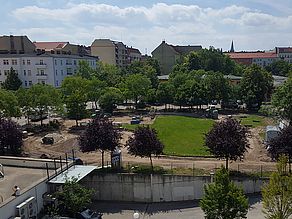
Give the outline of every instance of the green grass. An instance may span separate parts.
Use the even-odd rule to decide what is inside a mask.
[[[203,146],[204,142],[203,138],[205,133],[209,131],[214,122],[213,120],[207,119],[202,119],[189,117],[179,116],[158,116],[155,121],[151,126],[157,130],[159,139],[163,142],[165,146],[164,150],[164,154],[168,155],[191,156],[202,156],[211,155],[207,152],[206,147]],[[135,129],[138,125],[132,125],[126,124],[122,126],[131,131]]]
[[[157,130],[159,138],[165,145],[164,154],[171,155],[189,156],[198,155],[204,156],[205,155],[210,155],[206,147],[203,146],[204,142],[204,134],[208,132],[213,125],[214,121],[209,119],[202,119],[189,117],[179,116],[159,116],[155,121],[152,126]]]
[[[246,118],[234,117],[236,118],[240,120],[241,120],[241,124],[249,127],[253,128],[261,126],[266,126],[268,122],[266,121],[266,117],[255,115],[250,115],[246,116]]]

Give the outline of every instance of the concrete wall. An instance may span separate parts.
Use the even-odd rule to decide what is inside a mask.
[[[203,189],[205,184],[210,183],[210,176],[199,176],[195,177],[189,176],[156,175],[154,175],[120,174],[98,174],[97,172],[93,172],[80,182],[86,186],[95,190],[94,199],[96,200],[119,201],[149,202],[179,201],[201,199],[203,195]],[[251,193],[256,193],[261,191],[261,186],[265,180],[241,179],[234,179],[234,182],[238,185],[242,186],[246,194]]]
[[[27,188],[21,191],[21,195],[18,197],[12,197],[4,201],[0,206],[0,217],[1,219],[5,219],[14,218],[16,214],[16,206],[23,202],[29,198],[31,197],[35,197],[37,202],[37,212],[39,213],[43,207],[43,200],[42,195],[47,192],[47,186],[46,179],[48,178],[43,178],[30,187]]]
[[[4,165],[5,166],[25,167],[30,168],[38,168],[45,169],[46,167],[46,162],[48,165],[49,169],[55,169],[54,167],[54,163],[52,159],[36,159],[32,158],[14,157],[4,156],[0,156],[0,164]],[[59,168],[60,166],[59,160],[56,160],[56,167]],[[65,161],[62,161],[62,165],[65,166]]]

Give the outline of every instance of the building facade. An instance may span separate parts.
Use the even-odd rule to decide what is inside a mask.
[[[81,61],[86,61],[92,69],[96,68],[98,59],[97,57],[87,56],[79,54],[73,55],[69,50],[58,53],[54,50],[50,50],[42,49],[33,43],[25,36],[12,36],[8,37],[4,36],[0,38],[0,84],[4,82],[11,68],[16,71],[22,82],[22,87],[28,88],[34,84],[48,84],[56,87],[60,87],[65,77],[70,76],[77,73],[78,66]],[[51,42],[46,44],[52,44]]]
[[[162,75],[166,75],[170,74],[174,66],[182,57],[187,55],[188,54],[192,51],[198,51],[202,49],[202,46],[174,46],[170,44],[168,44],[164,41],[162,41],[162,42],[152,53],[153,58],[157,59],[160,65]]]
[[[276,46],[275,51],[279,59],[281,59],[290,63],[292,63],[292,47],[277,47]]]
[[[42,52],[54,54],[58,54],[75,55],[90,55],[90,47],[86,47],[86,46],[72,44],[68,42],[33,42],[38,52]]]
[[[240,64],[247,65],[256,64],[262,67],[264,67],[269,65],[275,61],[279,60],[278,55],[274,52],[235,52],[233,53],[226,53],[231,59]]]
[[[124,67],[130,64],[135,61],[140,61],[141,59],[141,54],[139,50],[135,48],[129,47],[122,43],[123,42],[113,41],[109,39],[95,39],[91,46],[91,55],[94,56],[98,56],[100,61],[108,64],[115,65],[120,67]]]

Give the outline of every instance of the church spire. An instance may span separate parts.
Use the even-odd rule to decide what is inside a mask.
[[[233,53],[235,52],[234,47],[234,45],[233,40],[232,40],[230,52]]]

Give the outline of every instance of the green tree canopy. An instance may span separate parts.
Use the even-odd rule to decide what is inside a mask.
[[[113,113],[113,110],[116,109],[117,105],[117,104],[121,104],[123,101],[123,96],[121,91],[117,88],[111,87],[109,87],[105,89],[100,97],[99,102],[100,108],[105,112],[109,113]]]
[[[66,105],[67,113],[69,117],[75,119],[76,123],[77,127],[78,125],[78,120],[80,120],[86,117],[86,104],[88,100],[88,82],[87,80],[82,78],[83,77],[66,77],[63,82],[61,87],[64,99],[64,101]]]
[[[286,169],[287,171],[287,158],[281,157],[278,163],[278,172],[273,173],[268,183],[264,186],[262,190],[263,202],[263,211],[265,215],[265,218],[270,219],[287,219],[291,218],[292,214],[292,175],[287,174]]]
[[[253,104],[258,104],[258,107],[260,107],[262,103],[267,97],[270,93],[273,86],[273,80],[272,75],[260,67],[260,66],[254,64],[249,67],[245,69],[243,76],[240,83],[241,88],[241,92],[243,96],[243,99],[247,105],[248,108],[252,108]]]
[[[272,96],[272,104],[283,118],[286,119],[292,124],[292,78],[289,78],[284,84],[277,88],[273,95]]]
[[[248,200],[245,196],[242,189],[236,186],[230,179],[228,170],[222,167],[221,169],[216,172],[215,177],[215,182],[207,185],[204,187],[205,194],[203,198],[200,202],[200,206],[204,212],[206,219],[235,219],[246,218],[248,210]]]
[[[264,68],[272,74],[274,75],[285,76],[289,76],[289,72],[291,72],[292,70],[292,64],[286,61],[282,60],[277,60],[279,61],[275,61],[269,65]]]
[[[40,116],[41,122],[42,125],[43,115],[49,112],[58,112],[62,111],[62,104],[61,95],[59,91],[57,89],[50,85],[49,85],[36,84],[29,88],[28,93],[29,96],[28,101],[31,101],[31,109],[33,113],[34,114]]]
[[[156,93],[157,99],[159,103],[164,104],[165,104],[165,108],[167,108],[167,104],[169,104],[173,103],[173,98],[175,93],[175,89],[173,85],[172,84],[168,82],[164,82],[159,85],[157,90]]]
[[[0,89],[0,118],[3,117],[15,117],[20,116],[20,111],[17,99],[14,93],[11,91]]]
[[[19,89],[22,84],[22,82],[19,78],[18,75],[15,70],[11,67],[9,72],[7,76],[5,81],[3,82],[2,87],[4,89],[9,90],[13,90],[15,91]]]
[[[62,190],[59,192],[57,192],[53,195],[56,196],[59,202],[59,204],[64,206],[65,208],[65,212],[59,212],[62,213],[66,213],[69,215],[67,216],[75,217],[77,213],[81,211],[86,207],[88,207],[91,202],[91,199],[94,191],[83,186],[77,182],[77,178],[72,177],[74,178],[68,179],[66,179],[66,181],[62,187]]]
[[[127,97],[130,99],[134,100],[136,109],[139,101],[143,101],[146,98],[148,90],[151,88],[151,81],[145,76],[141,74],[133,74],[128,76],[127,76],[125,80],[122,84],[121,86],[124,91],[126,97]]]
[[[78,66],[77,73],[76,75],[86,79],[91,79],[94,73],[94,71],[90,66],[88,62],[84,60],[80,60],[82,61],[79,61]]]

